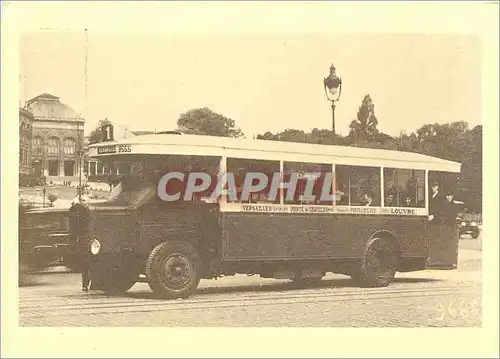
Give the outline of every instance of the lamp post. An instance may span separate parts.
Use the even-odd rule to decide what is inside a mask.
[[[78,138],[77,147],[77,153],[78,159],[79,165],[78,163],[79,173],[79,183],[77,193],[79,202],[81,202],[82,192],[82,183],[83,151],[83,147],[82,140],[80,134],[80,122],[77,122],[77,140]]]
[[[336,75],[336,70],[333,63],[330,68],[330,73],[328,77],[324,78],[324,89],[328,100],[331,101],[332,115],[332,130],[334,135],[336,134],[335,125],[335,102],[339,100],[341,93],[342,83],[342,79]]]

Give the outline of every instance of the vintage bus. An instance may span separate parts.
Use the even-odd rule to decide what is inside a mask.
[[[201,279],[210,279],[237,274],[256,274],[264,278],[290,279],[302,284],[318,281],[328,272],[349,275],[362,286],[388,286],[397,272],[424,270],[430,268],[454,269],[457,265],[458,235],[456,224],[429,221],[429,179],[435,174],[456,176],[460,171],[459,163],[414,153],[363,148],[178,134],[173,132],[138,136],[90,145],[90,155],[106,163],[109,169],[123,175],[122,181],[111,191],[109,199],[103,203],[74,205],[71,209],[70,236],[87,250],[93,290],[100,290],[110,294],[126,292],[138,281],[147,281],[153,291],[166,298],[187,297],[195,291]],[[216,199],[209,194],[222,183],[217,182],[190,200],[165,201],[159,197],[158,186],[165,173],[201,172],[220,179],[222,174],[233,173],[238,189],[246,173],[262,173],[270,179],[279,174],[278,195],[270,196],[271,186],[265,186],[245,199],[238,194],[233,196],[223,189]],[[319,174],[318,185],[330,187],[331,199],[306,196],[288,195],[287,181],[294,172],[300,180],[295,192],[305,191],[301,181],[307,173]],[[170,183],[169,190],[186,191],[186,181],[182,178]]]

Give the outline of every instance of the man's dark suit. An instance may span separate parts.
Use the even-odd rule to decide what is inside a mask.
[[[444,207],[445,198],[444,197],[439,190],[434,198],[432,194],[431,193],[429,200],[429,214],[434,216],[434,221],[439,222],[442,220]]]

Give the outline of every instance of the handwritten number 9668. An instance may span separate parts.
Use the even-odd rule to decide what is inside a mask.
[[[478,307],[479,307],[479,303],[477,299],[467,300],[462,299],[462,300],[451,299],[446,302],[439,301],[435,302],[433,308],[437,315],[436,320],[443,320],[447,317],[458,318],[468,318],[480,315]]]

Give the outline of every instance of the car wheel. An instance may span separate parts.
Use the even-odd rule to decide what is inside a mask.
[[[171,299],[178,298],[187,298],[195,291],[199,283],[202,264],[196,249],[187,242],[173,241],[161,243],[152,250],[146,262],[146,275],[150,288],[156,293],[165,298]]]

